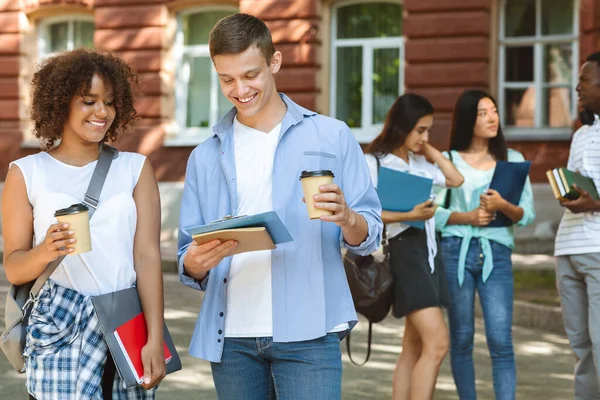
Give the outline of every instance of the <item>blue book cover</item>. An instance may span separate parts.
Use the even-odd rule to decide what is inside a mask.
[[[415,175],[383,167],[379,168],[377,191],[383,210],[401,212],[406,212],[410,211],[418,204],[420,204],[430,199],[433,184],[433,180]],[[425,221],[408,221],[403,223],[423,230],[425,226]]]
[[[529,172],[531,165],[531,161],[518,162],[498,161],[496,165],[494,173],[489,188],[495,190],[506,200],[512,204],[517,205],[519,204]],[[501,227],[510,226],[514,224],[512,220],[502,213],[498,212],[495,220],[490,223],[487,227]]]
[[[211,223],[186,229],[186,232],[191,236],[227,229],[258,227],[265,227],[274,244],[278,244],[293,241],[293,238],[278,216],[273,210],[268,212],[246,216],[239,216],[233,217],[229,216],[225,217],[221,220],[211,222]]]

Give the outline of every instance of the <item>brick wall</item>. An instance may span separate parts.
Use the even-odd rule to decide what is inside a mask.
[[[487,90],[490,85],[490,38],[490,0],[463,0],[459,1],[433,0],[405,0],[405,12],[404,33],[406,37],[406,65],[405,80],[408,90],[424,95],[432,101],[436,111],[436,119],[431,142],[442,148],[447,148],[451,121],[451,113],[457,98],[465,89],[473,88]]]
[[[20,53],[21,29],[19,22],[19,2],[15,0],[0,0],[0,56],[0,160],[11,160],[17,158],[19,154],[21,139],[19,108],[19,103],[20,94],[18,82],[19,82],[20,65],[19,61]],[[1,163],[0,168],[0,176],[5,176],[9,163]]]
[[[581,5],[580,19],[581,31],[580,53],[580,57],[582,61],[591,53],[596,51],[600,51],[600,3],[596,0],[582,0]]]

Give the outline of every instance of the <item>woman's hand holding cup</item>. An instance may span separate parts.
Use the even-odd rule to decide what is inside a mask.
[[[38,246],[43,256],[45,262],[49,263],[55,260],[59,257],[67,255],[75,251],[72,247],[76,241],[74,236],[75,232],[73,230],[69,230],[70,226],[68,223],[57,223],[50,226],[46,233],[46,236],[43,242]]]

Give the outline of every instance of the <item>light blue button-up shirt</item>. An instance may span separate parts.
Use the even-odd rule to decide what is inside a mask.
[[[356,324],[357,318],[342,262],[341,245],[362,256],[376,251],[381,239],[382,228],[380,203],[372,183],[362,150],[345,124],[338,120],[320,115],[301,107],[282,94],[281,97],[287,106],[275,154],[272,182],[273,208],[287,228],[294,240],[277,246],[272,252],[272,293],[273,339],[277,342],[289,342],[309,340],[323,336],[338,325],[347,322],[351,328]],[[192,356],[215,362],[220,362],[223,348],[227,300],[227,281],[232,257],[227,257],[200,283],[183,272],[183,258],[191,240],[185,229],[237,214],[237,193],[233,135],[234,107],[213,129],[214,135],[195,148],[188,161],[180,217],[178,244],[179,277],[184,284],[195,289],[206,291],[192,338],[189,351]],[[299,178],[302,170],[332,170],[335,176],[334,181],[342,188],[347,205],[365,218],[368,225],[368,237],[358,246],[351,246],[344,241],[340,227],[332,223],[309,219]]]
[[[480,195],[487,191],[491,182],[495,168],[487,170],[480,170],[473,167],[464,161],[458,152],[453,150],[451,155],[455,166],[465,179],[461,187],[451,189],[450,205],[448,209],[443,208],[448,188],[441,191],[437,194],[436,203],[440,206],[436,209],[435,218],[436,228],[442,233],[442,237],[461,237],[462,241],[459,257],[457,275],[459,285],[462,286],[464,275],[467,254],[472,238],[478,238],[481,242],[484,261],[482,272],[482,279],[485,283],[493,270],[493,256],[490,241],[494,241],[510,248],[514,249],[514,226],[498,227],[478,227],[470,225],[448,225],[447,222],[453,212],[468,212],[480,206]],[[523,209],[523,217],[514,225],[519,226],[525,226],[531,223],[535,218],[534,200],[529,176],[526,181],[518,206]],[[507,155],[507,162],[524,162],[524,157],[520,152],[508,148]],[[448,158],[448,152],[442,153]]]

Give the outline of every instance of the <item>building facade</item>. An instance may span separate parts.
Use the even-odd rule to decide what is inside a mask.
[[[276,48],[283,53],[283,67],[277,77],[278,88],[303,106],[346,121],[361,144],[369,142],[378,132],[389,107],[399,94],[408,90],[428,96],[436,108],[433,142],[443,148],[447,147],[452,108],[459,94],[468,87],[489,90],[498,100],[506,138],[533,163],[532,181],[545,183],[545,169],[566,164],[569,143],[577,113],[576,87],[579,65],[587,54],[600,49],[600,0],[361,0],[0,0],[0,181],[5,175],[10,161],[39,150],[39,143],[31,136],[28,118],[29,86],[36,64],[57,52],[78,47],[92,47],[112,51],[123,57],[140,73],[144,95],[136,104],[141,118],[135,131],[119,139],[117,147],[149,155],[160,182],[180,182],[184,178],[186,161],[192,148],[210,135],[210,128],[231,106],[223,97],[208,54],[208,32],[218,19],[237,11],[251,13],[266,21],[273,34]]]

